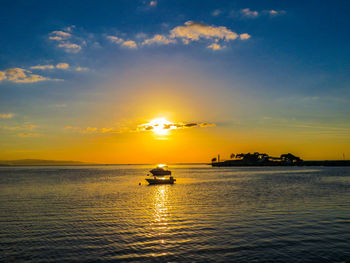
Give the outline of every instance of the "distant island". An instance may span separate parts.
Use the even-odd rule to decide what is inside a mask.
[[[306,161],[290,153],[280,155],[279,157],[272,157],[265,153],[253,152],[255,153],[249,153],[231,154],[231,159],[222,161],[220,161],[220,155],[218,155],[218,158],[213,158],[211,161],[211,165],[215,167],[232,166],[350,166],[350,160],[335,160],[313,161]]]
[[[87,165],[92,164],[94,163],[89,163],[76,161],[58,160],[51,160],[31,159],[22,159],[20,160],[0,160],[0,166],[33,166],[60,165]]]

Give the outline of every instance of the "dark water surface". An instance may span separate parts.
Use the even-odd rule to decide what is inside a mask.
[[[84,167],[73,166],[59,167],[0,167],[0,262],[96,262],[100,261],[193,262],[346,262],[350,260],[350,168],[326,167],[214,168],[203,165],[180,165],[171,167],[177,180],[176,185],[164,185],[146,186],[144,179],[151,166],[128,165]]]

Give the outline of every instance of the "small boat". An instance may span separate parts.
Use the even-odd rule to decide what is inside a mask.
[[[152,175],[156,176],[160,176],[171,175],[171,172],[166,165],[158,165],[157,167],[149,171],[153,174]]]
[[[150,171],[152,173],[153,177],[154,178],[146,178],[145,180],[150,184],[175,184],[173,183],[177,180],[172,177],[171,175],[171,171],[167,169],[169,168],[168,167],[164,165],[160,165]]]

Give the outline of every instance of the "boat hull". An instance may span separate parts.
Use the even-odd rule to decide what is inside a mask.
[[[173,183],[177,180],[175,179],[164,179],[154,178],[156,179],[152,178],[152,179],[150,178],[146,178],[148,179],[144,179],[151,185],[158,184],[175,184]]]

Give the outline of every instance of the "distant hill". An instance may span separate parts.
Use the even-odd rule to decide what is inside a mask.
[[[6,166],[25,165],[34,165],[38,166],[43,165],[41,166],[48,165],[85,165],[94,164],[92,163],[88,163],[75,161],[57,160],[50,160],[30,159],[22,159],[20,160],[0,160],[0,165],[2,166]]]

